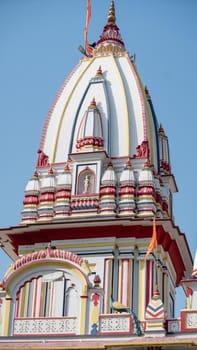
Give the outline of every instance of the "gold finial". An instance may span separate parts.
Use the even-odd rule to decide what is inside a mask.
[[[113,24],[116,22],[115,11],[114,0],[112,0],[111,3],[108,16],[108,23]]]

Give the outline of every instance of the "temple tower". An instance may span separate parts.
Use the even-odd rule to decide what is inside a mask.
[[[174,319],[175,289],[183,279],[187,281],[192,272],[192,260],[185,236],[174,223],[172,202],[173,194],[178,191],[170,162],[168,139],[163,127],[158,123],[148,89],[142,85],[135,63],[127,51],[116,22],[115,3],[111,1],[106,25],[94,47],[86,51],[63,84],[46,118],[40,141],[37,162],[25,190],[21,220],[18,226],[3,230],[2,234],[5,244],[4,249],[14,261],[12,266],[8,269],[1,287],[2,312],[6,315],[1,323],[0,336],[31,336],[49,335],[84,336],[110,334],[110,321],[115,327],[115,317],[119,317],[119,327],[112,333],[142,336],[154,326],[154,331],[164,335],[166,319]],[[146,259],[146,253],[152,237],[153,227],[153,218],[155,218],[157,237],[157,244]],[[157,307],[161,312],[157,313]]]

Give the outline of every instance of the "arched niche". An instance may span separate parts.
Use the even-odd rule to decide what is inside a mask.
[[[87,168],[80,172],[78,176],[77,187],[77,194],[85,195],[89,195],[93,193],[95,193],[95,174],[88,166]]]
[[[90,287],[89,276],[90,272],[88,263],[76,255],[62,250],[47,248],[48,249],[29,254],[17,260],[8,271],[4,283],[4,287],[6,291],[7,297],[10,301],[9,314],[9,325],[10,333],[13,328],[13,322],[17,319],[46,319],[71,317],[79,321],[79,327],[81,322],[84,323],[84,318],[86,315],[87,304],[83,302],[87,299],[87,294]],[[86,331],[83,328],[82,332]]]

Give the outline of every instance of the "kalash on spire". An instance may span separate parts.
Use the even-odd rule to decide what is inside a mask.
[[[184,340],[185,333],[197,329],[196,323],[192,321],[197,314],[192,297],[197,291],[195,276],[190,277],[192,270],[192,260],[185,236],[174,223],[172,203],[173,194],[178,190],[171,169],[168,141],[164,128],[157,121],[148,89],[142,85],[134,63],[127,52],[116,23],[114,0],[111,1],[107,22],[99,39],[90,51],[87,38],[90,15],[90,1],[88,1],[85,34],[85,51],[80,61],[65,81],[47,116],[41,137],[36,168],[25,189],[21,222],[18,226],[1,230],[1,240],[5,251],[14,261],[8,270],[0,286],[0,335],[9,340],[13,336],[21,337],[19,345],[14,337],[14,347],[19,349],[31,335],[31,342],[42,342],[41,348],[55,348],[60,338],[64,348],[127,348],[131,346],[135,349],[169,349],[168,344],[173,344],[173,349],[186,350],[188,345],[193,345],[192,334]],[[180,319],[174,319],[175,287],[180,285],[182,279],[186,279],[184,285],[190,309],[182,311]],[[6,342],[6,349],[13,349],[13,343]],[[55,343],[51,340],[55,334]],[[43,344],[43,335],[47,338]]]
[[[85,46],[87,51],[87,55],[93,56],[99,54],[109,53],[112,52],[116,53],[125,52],[125,48],[124,43],[119,32],[119,29],[116,23],[115,8],[114,1],[112,0],[111,3],[108,16],[107,23],[104,28],[103,32],[100,37],[100,38],[97,43],[92,43],[94,44],[90,45],[87,38],[88,28],[90,20],[91,9],[90,6],[90,0],[88,2],[87,8],[87,12],[86,25],[84,32]],[[82,51],[86,54],[85,50]]]

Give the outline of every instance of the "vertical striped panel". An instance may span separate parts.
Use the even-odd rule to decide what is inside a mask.
[[[138,303],[139,311],[139,318],[140,320],[144,320],[145,308],[145,262],[144,260],[140,260],[139,263],[139,305]]]
[[[140,266],[140,260],[138,260],[137,255],[134,259],[133,264],[133,294],[132,307],[133,311],[137,314],[139,314],[139,308],[140,292],[139,294],[140,286],[139,276]]]
[[[15,315],[16,319],[18,317],[20,317],[20,311],[21,297],[21,289],[19,289],[19,291],[17,293],[17,299],[15,311]]]
[[[158,288],[160,292],[160,296],[162,292],[162,271],[161,267],[157,267],[158,281]]]
[[[122,303],[123,291],[123,260],[122,258],[119,262],[119,276],[118,291],[118,301]]]
[[[163,155],[162,148],[162,139],[160,135],[159,140],[159,150],[160,158],[161,160]]]
[[[118,300],[123,304],[127,306],[129,306],[130,302],[130,291],[131,287],[130,286],[131,282],[130,273],[130,263],[129,259],[121,259],[119,263],[119,296]]]
[[[21,308],[20,317],[26,317],[26,312],[27,300],[26,300],[28,295],[28,291],[27,282],[21,289],[21,293],[22,291],[21,296],[22,296],[21,301]]]
[[[26,317],[32,317],[33,305],[33,300],[34,284],[34,280],[30,282],[29,283],[29,288],[28,295],[27,304],[27,308]]]
[[[152,273],[151,278],[152,276],[151,281],[151,297],[153,296],[154,288],[154,287],[156,283],[156,272],[155,265],[155,261],[151,261],[152,269]]]
[[[150,260],[147,260],[146,263],[146,301],[145,305],[147,306],[149,302],[150,298],[150,291],[151,279],[150,281],[151,277],[151,273],[150,268],[151,268],[150,264]]]
[[[64,294],[67,292],[64,290],[65,286],[65,282],[63,278],[60,280],[58,280],[54,281],[52,298],[51,302],[52,306],[52,313],[54,318],[55,316],[59,317],[63,316],[63,309],[64,309],[63,305],[64,299]],[[65,300],[65,311],[67,306],[67,304],[66,306],[67,300]]]
[[[50,282],[45,282],[44,295],[44,316],[46,316],[47,317],[49,313],[50,296],[50,292],[49,288],[50,286]]]
[[[10,311],[11,299],[10,297],[6,296],[5,308],[4,319],[4,325],[3,334],[1,335],[5,336],[8,336],[9,324]]]
[[[62,316],[66,316],[67,315],[66,306],[66,286],[67,288],[66,284],[67,286],[66,279],[64,276],[64,287],[63,300],[62,311],[63,309],[62,314]]]
[[[135,275],[134,270],[135,264],[135,260],[134,258],[131,262],[131,309],[134,310],[134,292],[135,288],[134,279]]]
[[[40,296],[39,309],[39,315],[40,317],[44,316],[44,301],[45,287],[45,283],[43,282],[41,282]]]
[[[48,317],[51,317],[51,312],[53,300],[53,286],[54,282],[52,281],[50,281],[50,283],[48,285],[49,290],[48,291],[49,302],[48,309]]]
[[[168,310],[169,298],[169,293],[168,278],[168,274],[166,273],[164,273],[164,304],[165,310]],[[169,316],[168,314],[167,316]]]
[[[22,317],[23,308],[22,308],[24,296],[24,291],[23,287],[20,288],[20,292],[19,307],[19,317]]]
[[[103,313],[110,313],[111,301],[111,296],[112,291],[111,287],[112,275],[112,259],[105,259],[104,268],[104,298]]]
[[[34,283],[32,287],[33,287],[33,303],[32,316],[35,317],[36,315],[36,305],[37,289],[38,280],[37,277],[34,281]]]
[[[132,299],[131,295],[132,285],[132,259],[128,259],[128,274],[127,289],[127,305],[131,308],[132,308],[132,304],[131,303]]]
[[[41,277],[37,280],[36,291],[37,292],[35,298],[36,296],[35,311],[35,317],[39,317],[40,315],[40,301],[41,295],[42,281]]]

